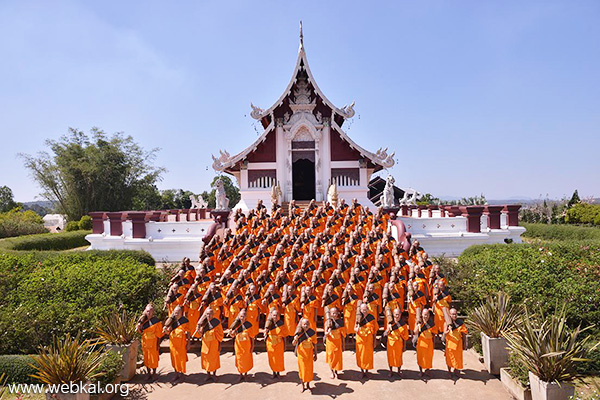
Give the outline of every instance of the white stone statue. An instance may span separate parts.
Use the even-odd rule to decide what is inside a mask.
[[[382,196],[382,203],[381,203],[384,208],[391,208],[395,206],[394,190],[394,186],[395,180],[392,175],[388,175]]]
[[[407,188],[409,189],[404,189],[404,195],[402,199],[400,201],[400,205],[416,205],[416,198],[421,194],[415,190],[411,188]]]
[[[225,190],[223,181],[219,178],[216,182],[216,209],[219,210],[228,210],[229,208],[229,199],[227,198]]]
[[[327,201],[334,207],[336,207],[338,202],[338,195],[337,186],[334,180],[331,185],[329,187],[327,195]]]
[[[271,194],[271,201],[273,206],[278,205],[280,205],[280,199],[282,195],[282,191],[281,190],[278,182],[273,184]]]
[[[387,153],[388,148],[380,148],[374,154],[374,158],[376,162],[385,168],[392,168],[395,163],[394,159],[392,158],[395,156],[395,152],[389,155]]]
[[[198,209],[207,208],[207,204],[206,202],[201,195],[195,196],[190,194],[189,198],[191,201],[191,209]]]

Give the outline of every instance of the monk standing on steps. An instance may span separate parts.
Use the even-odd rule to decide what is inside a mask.
[[[148,380],[154,381],[157,377],[156,372],[159,360],[159,352],[160,340],[162,337],[163,325],[161,321],[154,316],[154,308],[152,304],[148,304],[138,322],[136,329],[142,336],[142,347],[144,363],[148,372]]]
[[[296,354],[298,358],[299,375],[302,385],[302,392],[310,388],[310,383],[313,379],[313,373],[314,363],[317,359],[317,347],[316,349],[317,337],[316,332],[310,327],[310,323],[308,319],[302,318],[299,323],[295,334],[292,343],[296,348]]]
[[[263,332],[267,350],[269,365],[273,372],[273,379],[281,377],[280,373],[285,370],[284,362],[285,340],[288,334],[284,321],[281,317],[277,308],[273,307],[270,312],[265,324],[265,328]]]
[[[217,381],[216,371],[220,368],[220,351],[221,345],[224,335],[223,329],[220,320],[215,317],[215,311],[209,307],[205,311],[198,323],[196,330],[192,336],[197,336],[202,338],[201,355],[201,359],[202,367],[208,374],[206,381],[210,380]]]
[[[468,330],[463,321],[457,318],[458,313],[456,309],[452,308],[449,312],[452,322],[446,325],[444,329],[443,339],[446,343],[445,352],[445,357],[448,369],[448,373],[452,375],[452,368],[454,368],[454,375],[458,377],[463,367],[463,350],[466,346],[466,339],[468,332]]]
[[[170,353],[172,365],[176,373],[170,383],[176,383],[183,380],[186,372],[186,364],[188,360],[187,353],[190,344],[189,339],[190,334],[187,328],[188,320],[183,313],[183,308],[179,305],[174,308],[173,312],[165,323],[163,330],[163,335],[169,335],[169,341]]]
[[[378,329],[376,318],[370,312],[367,304],[361,303],[358,309],[355,328],[356,334],[356,353],[357,365],[361,370],[363,379],[368,377],[368,370],[373,369],[374,347],[376,333]]]
[[[387,356],[389,368],[389,377],[393,376],[393,368],[397,367],[399,376],[400,376],[403,363],[403,353],[405,350],[405,344],[409,337],[409,331],[407,323],[398,307],[393,310],[393,320],[388,323],[387,329],[384,334],[387,338]]]
[[[346,331],[344,324],[344,319],[338,309],[334,307],[326,312],[325,330],[324,334],[326,349],[326,361],[331,370],[333,379],[337,378],[339,371],[343,370],[343,353],[345,341]]]
[[[240,382],[247,379],[247,374],[253,367],[253,354],[254,347],[253,326],[251,322],[246,320],[246,309],[242,309],[232,324],[229,330],[229,336],[234,337],[235,339],[235,364],[240,374]]]
[[[419,368],[421,377],[425,376],[429,377],[429,371],[432,367],[434,348],[434,342],[433,337],[435,334],[435,324],[429,308],[424,308],[422,314],[422,321],[416,325],[415,331],[416,339],[416,345],[417,361]]]

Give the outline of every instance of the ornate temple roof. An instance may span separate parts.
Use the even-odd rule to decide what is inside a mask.
[[[302,23],[300,23],[300,43],[297,61],[289,83],[279,99],[268,109],[263,109],[251,103],[251,117],[261,122],[264,131],[253,144],[234,156],[230,156],[227,151],[220,151],[219,157],[213,156],[213,169],[218,172],[239,170],[240,163],[242,162],[268,140],[271,133],[275,131],[275,121],[279,120],[283,121],[288,117],[290,110],[290,98],[294,99],[294,93],[300,81],[308,81],[312,95],[312,102],[316,105],[314,109],[318,119],[326,118],[330,119],[332,131],[337,133],[342,140],[347,144],[352,151],[357,153],[368,162],[375,171],[394,166],[394,153],[387,155],[387,149],[380,149],[373,153],[363,148],[357,144],[343,131],[342,126],[347,119],[351,118],[355,115],[354,102],[341,108],[336,107],[323,93],[316,83],[308,63],[303,41]]]

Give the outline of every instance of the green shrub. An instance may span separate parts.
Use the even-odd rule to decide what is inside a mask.
[[[566,213],[565,218],[565,222],[570,223],[593,224],[598,224],[596,221],[600,220],[600,204],[578,203],[569,208]]]
[[[44,233],[48,230],[44,227],[42,218],[32,210],[22,211],[19,209],[14,209],[4,213],[0,213],[0,238],[13,237],[23,235],[25,235]]]
[[[75,232],[50,233],[22,236],[14,238],[8,238],[0,241],[0,250],[21,250],[25,251],[34,250],[66,250],[89,245],[85,237],[91,231],[77,231]]]
[[[80,229],[79,222],[77,221],[70,221],[66,224],[65,231],[69,232],[76,231]]]
[[[522,235],[524,238],[528,238],[546,240],[557,240],[561,241],[576,240],[600,240],[600,229],[595,227],[585,227],[570,225],[558,225],[521,223],[521,225],[526,228],[526,232]]]
[[[35,364],[37,358],[27,355],[0,355],[0,376],[4,373],[6,376],[7,383],[39,383],[35,378],[31,377],[36,371],[32,364]]]
[[[92,219],[90,216],[86,215],[85,215],[83,216],[82,216],[78,224],[80,230],[91,230],[92,228]]]
[[[87,251],[58,253],[52,252],[22,252],[0,253],[0,350],[0,354],[33,353],[39,346],[51,343],[53,336],[62,337],[68,333],[74,335],[80,332],[84,338],[95,337],[93,330],[100,318],[117,310],[120,306],[129,312],[140,313],[149,301],[159,301],[165,294],[168,277],[152,265],[142,262],[149,257],[148,253],[128,251]]]
[[[95,384],[100,381],[101,387],[102,387],[112,383],[119,377],[124,363],[122,356],[117,352],[111,351],[107,351],[103,354],[103,358],[96,372],[101,375],[91,383]]]

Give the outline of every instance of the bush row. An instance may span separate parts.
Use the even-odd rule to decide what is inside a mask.
[[[600,204],[579,203],[574,205],[574,206],[567,210],[565,217],[565,222],[569,223],[584,224],[600,225]]]
[[[0,254],[0,354],[25,354],[35,352],[38,346],[49,344],[53,335],[62,336],[67,333],[76,334],[80,332],[86,337],[94,337],[93,331],[100,317],[121,307],[136,313],[140,312],[150,300],[161,302],[168,280],[165,274],[154,267],[154,260],[146,253],[126,251],[58,252],[16,252]]]
[[[35,364],[35,358],[28,355],[0,355],[0,375],[5,374],[6,383],[40,383],[30,376],[36,372],[32,364]]]
[[[521,225],[526,228],[526,231],[522,237],[545,240],[558,240],[562,241],[577,240],[600,240],[600,229],[595,227],[585,227],[573,225],[566,225],[562,224],[558,225],[552,225],[540,223],[522,223]]]
[[[0,214],[0,238],[13,237],[23,235],[25,235],[44,233],[48,230],[44,227],[42,218],[33,211],[29,210],[24,212],[18,209],[16,209],[6,212]]]
[[[89,242],[85,238],[86,235],[91,233],[91,231],[77,231],[73,232],[49,233],[34,235],[21,236],[13,238],[8,238],[0,241],[0,250],[37,250],[41,251],[52,250],[66,250],[89,245]]]

